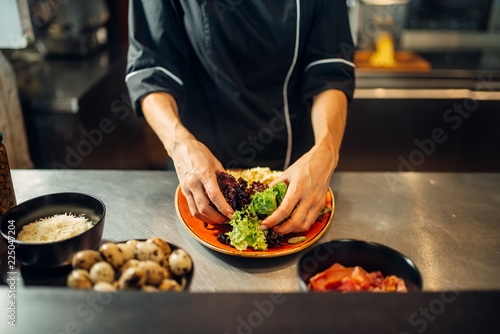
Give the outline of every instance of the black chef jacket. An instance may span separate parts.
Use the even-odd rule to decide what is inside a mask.
[[[345,0],[139,0],[131,0],[129,10],[130,40],[126,81],[135,110],[141,115],[140,98],[152,92],[168,92],[177,100],[181,122],[197,139],[206,145],[225,168],[247,168],[257,166],[268,166],[274,169],[285,169],[314,145],[310,113],[313,96],[327,89],[342,90],[351,101],[354,88],[353,46],[349,26]]]

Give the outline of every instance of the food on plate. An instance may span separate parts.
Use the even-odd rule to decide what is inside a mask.
[[[246,250],[249,246],[256,250],[266,251],[268,247],[266,239],[269,230],[259,230],[260,222],[277,208],[281,202],[286,192],[287,186],[283,181],[259,193],[258,192],[253,195],[250,203],[242,208],[242,210],[234,212],[233,219],[228,223],[233,227],[232,231],[225,234],[230,237],[230,244],[238,250]]]
[[[307,237],[305,236],[295,236],[297,237],[292,237],[287,240],[287,243],[294,245],[294,244],[298,244],[307,240]]]
[[[272,171],[268,168],[261,168],[259,167],[248,170],[242,170],[222,172],[217,172],[217,181],[223,195],[228,203],[235,211],[232,220],[228,222],[232,227],[232,231],[219,233],[217,240],[223,244],[229,245],[241,251],[246,251],[250,246],[253,250],[260,251],[264,251],[271,247],[278,247],[283,246],[283,242],[288,236],[275,233],[273,229],[259,230],[259,226],[262,221],[276,210],[283,200],[286,194],[287,188],[287,184],[283,182],[279,182],[271,187],[268,185],[282,173],[277,171]],[[325,207],[318,218],[320,221],[332,208]],[[293,239],[295,245],[305,240],[299,236],[295,236],[300,239]],[[247,176],[249,180],[242,178]]]
[[[257,167],[249,169],[231,170],[226,171],[237,179],[241,178],[247,181],[248,183],[259,182],[267,185],[273,181],[283,173],[280,171],[274,171],[267,167]]]
[[[404,280],[393,275],[384,277],[380,271],[376,271],[369,273],[359,266],[351,267],[346,267],[336,262],[332,266],[310,278],[308,285],[309,290],[314,291],[329,291],[352,292],[361,291],[384,292],[408,292]]]
[[[144,241],[117,243],[108,242],[100,246],[99,251],[89,250],[82,250],[74,255],[72,263],[73,269],[67,278],[67,285],[72,288],[85,289],[93,289],[99,291],[113,291],[127,289],[138,289],[149,292],[158,291],[183,291],[187,285],[187,275],[192,271],[193,265],[190,257],[183,249],[173,249],[164,239],[154,237]],[[132,254],[132,258],[128,257]]]
[[[49,217],[42,218],[28,224],[24,225],[17,238],[19,241],[31,243],[44,243],[64,240],[78,235],[86,231],[92,227],[92,222],[83,215],[79,216],[75,216],[71,214],[66,213],[64,214],[59,214]]]
[[[227,203],[230,205],[232,209],[236,211],[240,210],[246,205],[250,202],[250,197],[253,192],[254,188],[252,186],[248,187],[248,182],[241,178],[237,179],[233,176],[225,172],[217,172],[216,175],[218,185]],[[259,187],[262,186],[259,184],[255,184]],[[214,208],[216,207],[211,203]]]
[[[260,192],[255,192],[251,200],[256,212],[259,217],[263,217],[271,215],[277,208],[283,200],[286,194],[287,188],[287,184],[283,182],[280,182],[275,185]]]

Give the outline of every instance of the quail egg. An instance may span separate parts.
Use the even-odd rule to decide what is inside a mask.
[[[127,241],[126,244],[130,245],[135,248],[138,243],[140,242],[139,240],[131,239]]]
[[[143,270],[138,267],[127,268],[120,277],[118,285],[120,289],[128,289],[139,288],[143,286],[146,280],[146,276]]]
[[[164,279],[161,283],[158,288],[158,290],[163,291],[181,291],[181,287],[178,282],[172,279]]]
[[[168,256],[171,252],[171,248],[169,244],[164,240],[158,237],[152,237],[146,241],[154,244],[158,246],[163,252],[165,256]]]
[[[99,252],[92,250],[83,250],[78,252],[73,256],[72,261],[72,267],[75,269],[81,269],[88,270],[96,263],[103,260],[100,255]]]
[[[93,283],[95,284],[99,282],[103,282],[110,283],[114,281],[115,277],[115,273],[113,268],[109,263],[102,261],[93,265],[90,270],[90,277]]]
[[[140,264],[142,262],[136,259],[132,259],[127,261],[120,267],[119,271],[121,275],[126,269],[133,267],[138,267]]]
[[[117,290],[117,287],[113,284],[105,282],[98,282],[98,283],[94,285],[94,290],[102,292],[113,292]]]
[[[175,249],[170,255],[168,261],[170,270],[173,274],[177,276],[181,276],[190,272],[192,268],[192,261],[188,254],[182,249]]]
[[[164,254],[162,250],[156,245],[150,242],[140,242],[136,245],[135,252],[135,258],[141,261],[151,260],[156,262],[159,263],[165,255]]]
[[[142,291],[147,292],[157,292],[159,291],[157,287],[150,285],[144,285],[141,289]]]
[[[114,243],[106,243],[102,245],[101,245],[99,249],[99,251],[102,257],[115,268],[117,269],[122,266],[125,261],[125,257],[121,249]]]
[[[146,276],[146,284],[149,285],[158,285],[166,278],[167,274],[167,270],[161,266],[156,262],[149,260],[140,263],[139,268],[140,268],[145,272]]]
[[[81,289],[91,289],[93,285],[89,274],[87,270],[81,269],[74,269],[68,276],[67,280],[67,284],[69,287]]]
[[[127,243],[118,243],[117,245],[118,247],[122,252],[124,256],[124,260],[125,262],[129,260],[134,258],[135,248],[136,247],[132,245]]]

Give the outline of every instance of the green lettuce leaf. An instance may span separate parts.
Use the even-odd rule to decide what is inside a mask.
[[[286,193],[287,187],[285,182],[280,182],[274,186],[252,196],[252,201],[241,210],[234,213],[233,218],[229,223],[233,226],[233,231],[226,233],[230,238],[232,246],[241,251],[246,250],[249,246],[256,250],[266,251],[268,246],[266,240],[267,230],[262,231],[258,229],[259,225],[264,218],[272,214],[281,203]]]
[[[245,250],[249,247],[251,247],[255,250],[260,250],[264,251],[267,250],[267,245],[266,240],[267,230],[262,231],[258,229],[258,227],[261,221],[255,213],[250,204],[242,210],[235,212],[233,218],[230,223],[233,227],[233,231],[226,233],[230,238],[232,246],[241,251]]]
[[[268,216],[272,214],[277,208],[281,203],[286,193],[287,185],[283,182],[279,182],[278,184],[259,193],[255,193],[252,197],[251,204],[254,206],[256,213],[262,216]]]

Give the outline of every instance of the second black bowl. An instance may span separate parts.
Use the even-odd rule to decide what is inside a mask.
[[[350,239],[340,239],[321,244],[311,249],[300,258],[298,266],[299,283],[302,291],[309,291],[308,284],[311,277],[327,269],[335,263],[338,263],[346,267],[350,267],[359,266],[368,272],[379,271],[385,276],[394,275],[404,280],[407,287],[408,291],[419,291],[422,287],[422,279],[419,271],[416,266],[409,258],[395,250],[386,246],[376,243]]]

